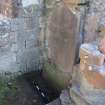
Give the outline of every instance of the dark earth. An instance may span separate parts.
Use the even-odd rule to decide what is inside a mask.
[[[60,93],[49,85],[46,81],[44,81],[43,77],[41,77],[40,73],[31,72],[33,73],[29,73],[16,78],[16,79],[12,81],[9,83],[8,84],[9,90],[6,94],[4,100],[4,104],[0,104],[1,105],[44,105],[49,103],[54,100],[58,98]],[[37,85],[37,89],[36,87]]]

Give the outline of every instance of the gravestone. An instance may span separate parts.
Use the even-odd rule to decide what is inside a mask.
[[[60,70],[64,71],[62,72],[67,72],[71,73],[72,71],[72,69],[75,59],[77,44],[77,41],[79,37],[79,33],[77,36],[77,17],[65,6],[66,5],[62,3],[58,3],[54,8],[52,13],[49,19],[48,30],[48,34],[47,38],[48,42],[48,54],[50,59],[51,57],[51,59],[55,64],[59,66]]]

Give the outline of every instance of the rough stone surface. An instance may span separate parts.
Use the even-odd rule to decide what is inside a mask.
[[[102,52],[105,56],[105,36],[101,41],[99,47],[100,52]]]
[[[80,49],[80,70],[82,74],[82,78],[85,78],[90,86],[91,86],[95,89],[105,89],[105,76],[104,78],[105,72],[105,67],[103,66],[104,64],[104,59],[105,59],[104,55],[99,52],[96,45],[96,48],[94,45],[90,44],[83,44]]]
[[[86,79],[82,79],[84,78],[80,71],[79,66],[80,65],[76,65],[74,68],[76,69],[74,69],[73,78],[73,84],[71,89],[70,87],[70,94],[71,98],[75,103],[77,105],[82,105],[80,104],[85,105],[104,105],[105,103],[105,90],[101,89],[96,89],[90,86],[88,82],[87,83]],[[95,77],[94,81],[96,79]]]
[[[105,89],[105,78],[104,74],[101,74],[100,72],[101,70],[97,68],[92,67],[92,70],[89,70],[89,66],[87,65],[83,66],[85,67],[83,72],[81,73],[83,73],[82,77],[86,79],[87,82],[92,88],[97,89]],[[104,66],[102,69],[105,70]],[[95,79],[94,80],[94,78],[95,78]]]
[[[97,34],[97,32],[99,28],[99,27],[104,25],[105,27],[105,14],[104,9],[105,11],[105,7],[104,3],[105,5],[105,0],[90,0],[90,6],[89,10],[87,14],[87,16],[85,24],[85,42],[91,42],[96,40],[99,34],[98,32]]]
[[[69,95],[69,91],[67,90],[63,90],[60,96],[61,104],[64,105],[71,105],[72,102]]]
[[[80,0],[63,0],[65,3],[73,5],[73,4],[77,4],[81,2]]]
[[[0,13],[4,14],[5,16],[12,17],[17,17],[19,14],[19,7],[21,6],[21,2],[22,0],[17,1],[19,0],[0,0]]]
[[[81,8],[77,5],[80,3],[84,3],[86,1],[84,0],[63,0],[63,1],[68,8],[76,14],[78,12],[76,11],[80,9]]]
[[[101,90],[96,90],[92,89],[94,90],[88,89],[87,91],[87,89],[83,91],[81,91],[80,85],[78,85],[80,86],[77,85],[73,86],[70,90],[71,99],[77,104],[75,105],[82,105],[80,104],[85,105],[104,105],[105,103],[105,91]]]
[[[48,52],[49,56],[52,60],[53,62],[59,66],[62,71],[72,72],[72,67],[74,63],[75,56],[75,52],[77,43],[77,19],[75,15],[62,3],[58,3],[55,7],[52,13],[48,27],[49,31],[48,38]]]
[[[90,67],[87,63],[88,62],[85,62],[86,61],[87,57],[86,55],[85,55],[80,58],[85,60],[83,60],[84,62],[80,62],[82,63],[79,65],[83,66],[82,67],[82,69],[78,67],[78,66],[74,68],[73,79],[72,83],[73,82],[72,88],[70,88],[70,95],[72,99],[76,104],[77,105],[104,105],[105,103],[105,92],[104,85],[105,87],[104,81],[105,83],[104,72],[105,70],[103,66],[104,65],[100,66],[95,65],[94,67],[93,63]],[[102,68],[103,73],[101,73],[101,69],[99,68],[103,67]],[[98,54],[97,55],[100,53],[94,53],[95,55]],[[87,47],[87,50],[91,49]],[[89,52],[88,50],[87,53],[89,53]],[[92,51],[93,49],[90,50]],[[90,53],[91,54],[93,52]],[[81,64],[83,64],[83,65],[81,65]]]
[[[60,100],[61,99],[57,99],[52,102],[48,104],[45,105],[61,105]]]
[[[23,12],[19,17],[15,18],[8,18],[2,15],[0,15],[0,74],[1,72],[4,76],[5,75],[5,72],[10,72],[14,73],[21,71],[22,73],[27,72],[31,70],[35,70],[35,68],[38,69],[42,67],[39,67],[40,59],[40,47],[38,42],[39,38],[39,31],[40,33],[39,24],[39,11],[37,5],[36,6],[37,9],[34,11],[29,13],[28,10],[30,10],[31,6],[25,8],[27,12],[28,13]],[[20,12],[24,10],[22,8]],[[3,71],[4,73],[2,73]]]
[[[86,64],[85,63],[89,65],[93,65],[94,67],[94,65],[99,66],[103,66],[104,65],[105,55],[101,53],[98,49],[98,46],[94,44],[82,44],[80,48],[79,56],[81,60],[82,64]]]
[[[70,94],[72,99],[75,103],[77,105],[94,105],[92,104],[91,104],[87,101],[85,99],[80,92],[79,90],[78,92],[78,89],[71,88],[70,90]]]

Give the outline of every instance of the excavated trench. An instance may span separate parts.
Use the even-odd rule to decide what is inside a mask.
[[[32,72],[24,74],[23,77],[28,83],[30,86],[32,90],[35,95],[37,94],[39,96],[39,100],[42,101],[43,105],[45,105],[53,101],[58,98],[60,94],[60,90],[58,90],[55,88],[51,86],[51,84],[46,81],[43,76],[42,71],[38,72]]]

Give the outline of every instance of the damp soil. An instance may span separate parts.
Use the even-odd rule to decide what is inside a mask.
[[[28,73],[21,76],[10,82],[12,83],[9,84],[13,84],[9,87],[10,89],[10,91],[6,94],[5,99],[5,105],[45,105],[58,98],[60,93],[61,92],[57,90],[53,88],[52,88],[50,84],[46,82],[42,76],[42,74],[38,72],[37,73],[35,72],[30,72],[32,73]]]

